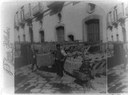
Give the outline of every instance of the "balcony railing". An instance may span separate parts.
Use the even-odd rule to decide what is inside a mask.
[[[50,1],[48,2],[47,3],[47,7],[51,9],[57,7],[57,6],[61,6],[65,3],[61,1]]]
[[[24,17],[25,21],[31,20],[32,18],[32,17],[30,12],[29,12],[25,14]]]
[[[24,27],[25,23],[25,19],[24,18],[20,18],[19,21],[19,25],[22,27]]]
[[[40,10],[39,4],[37,5],[33,8],[33,16],[35,16],[39,14]]]
[[[44,8],[43,9],[43,4],[39,2],[36,6],[34,6],[32,10],[33,14],[33,16],[36,16],[42,13]]]
[[[31,10],[31,4],[30,3],[24,6],[24,20],[27,21],[28,21],[32,19]]]
[[[50,1],[47,3],[47,7],[51,10],[50,14],[53,15],[60,12],[62,9],[65,2],[63,1],[64,2],[60,1]]]

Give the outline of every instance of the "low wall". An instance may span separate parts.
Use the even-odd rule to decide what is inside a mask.
[[[37,63],[39,67],[44,66],[49,66],[53,64],[54,62],[54,58],[52,54],[50,53],[46,53],[48,54],[37,54]]]

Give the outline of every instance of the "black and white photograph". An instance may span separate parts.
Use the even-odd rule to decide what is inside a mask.
[[[2,40],[3,46],[2,51],[4,56],[3,61],[4,88],[8,88],[5,92],[7,91],[11,91],[15,94],[89,94],[103,94],[124,93],[128,93],[128,0],[95,0],[73,1],[35,1],[28,0],[20,1],[16,0],[9,1],[1,2],[1,28],[3,35]],[[12,84],[13,91],[10,88]],[[4,75],[8,73],[8,76]]]

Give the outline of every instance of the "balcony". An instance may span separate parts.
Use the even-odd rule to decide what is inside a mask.
[[[47,7],[51,10],[51,15],[53,15],[61,11],[65,2],[63,1],[64,2],[60,1],[50,1],[47,3]]]
[[[40,10],[39,5],[36,5],[33,9],[33,16],[38,16],[36,15],[40,14]]]
[[[30,3],[24,6],[24,20],[26,21],[30,21],[32,19],[31,10],[31,4]]]
[[[24,14],[24,10],[22,9],[21,9],[18,14],[18,17],[17,17],[19,25],[20,26],[23,28],[25,24]]]
[[[33,16],[36,17],[43,13],[43,8],[44,10],[43,5],[42,3],[38,3],[37,5],[33,7],[32,12],[33,12]]]
[[[23,28],[25,24],[25,19],[24,18],[20,18],[19,21],[19,25]]]
[[[125,17],[124,12],[124,4],[122,3],[118,5],[117,4],[117,9],[118,21],[120,22],[124,22]]]
[[[32,17],[30,12],[29,12],[25,14],[24,17],[25,21],[29,21],[32,20]]]

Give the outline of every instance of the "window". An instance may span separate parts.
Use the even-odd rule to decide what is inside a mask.
[[[42,31],[44,30],[40,31],[40,39],[41,43],[44,42],[44,31]]]
[[[33,31],[32,27],[29,27],[29,30],[30,42],[33,43]]]
[[[111,38],[113,42],[113,34],[111,37]]]
[[[117,40],[118,42],[119,40],[119,34],[116,34]]]
[[[69,41],[74,41],[74,35],[70,34],[69,36],[68,34]]]
[[[112,12],[109,12],[110,20],[110,22],[111,24],[113,19],[112,18]]]
[[[57,41],[62,42],[64,41],[64,26],[59,26],[56,28],[57,36]]]
[[[112,30],[112,22],[111,13],[110,11],[107,15],[107,27],[111,29],[109,30]]]
[[[125,10],[126,11],[126,15],[128,18],[128,5]]]
[[[18,25],[18,11],[16,14],[16,18],[15,19],[16,25]]]
[[[114,20],[116,23],[118,19],[117,14],[117,7],[114,7],[114,13],[113,11],[114,15]]]
[[[58,18],[60,23],[62,18],[62,17],[61,13],[58,13]]]
[[[20,36],[18,36],[18,40],[20,43]]]
[[[26,36],[27,35],[23,34],[23,39],[24,43],[26,40]]]
[[[21,14],[21,20],[24,20],[24,7],[21,7],[20,16]]]
[[[99,19],[92,19],[85,22],[85,23],[87,26],[87,38],[88,42],[100,42],[100,32]]]

